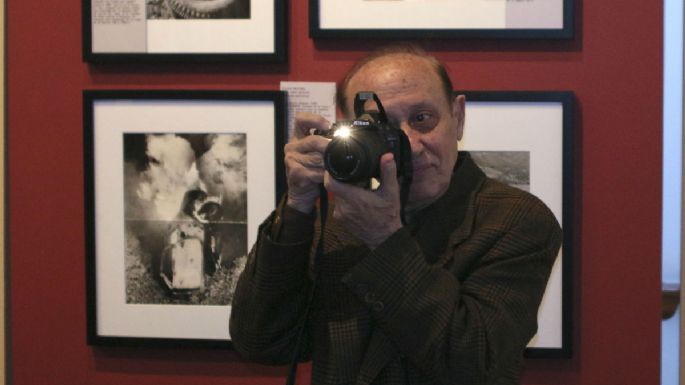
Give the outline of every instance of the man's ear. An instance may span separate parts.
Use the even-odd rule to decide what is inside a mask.
[[[457,123],[457,139],[462,140],[465,118],[465,95],[458,95],[453,99],[452,106],[452,112],[453,116]]]

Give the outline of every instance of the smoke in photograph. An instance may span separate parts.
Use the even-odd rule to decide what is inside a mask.
[[[245,262],[247,250],[247,173],[246,134],[194,134],[176,133],[160,134],[124,133],[124,183],[126,291],[126,303],[230,305],[236,280]]]

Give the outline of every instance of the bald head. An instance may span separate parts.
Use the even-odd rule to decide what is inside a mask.
[[[337,102],[342,111],[345,116],[349,116],[351,112],[349,108],[348,88],[353,78],[361,71],[369,66],[373,66],[392,61],[399,61],[422,62],[428,71],[434,74],[442,92],[444,94],[446,102],[451,103],[454,97],[453,92],[453,85],[445,67],[442,63],[422,49],[414,45],[408,45],[406,44],[386,47],[373,52],[356,63],[348,72],[341,82],[337,92]]]

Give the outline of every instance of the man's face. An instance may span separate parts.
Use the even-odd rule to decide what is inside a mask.
[[[391,123],[401,128],[407,135],[411,143],[413,167],[413,178],[406,209],[413,210],[424,207],[435,201],[447,190],[457,157],[457,142],[461,137],[463,125],[464,98],[461,96],[453,100],[447,100],[437,73],[431,64],[422,58],[403,54],[394,54],[376,59],[362,67],[351,79],[346,90],[347,110],[353,111],[352,103],[357,92],[364,91],[373,91],[378,95]]]

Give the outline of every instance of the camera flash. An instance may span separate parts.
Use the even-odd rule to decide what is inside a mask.
[[[349,137],[351,132],[349,126],[341,126],[335,131],[334,136],[334,137],[338,137],[345,138]]]

